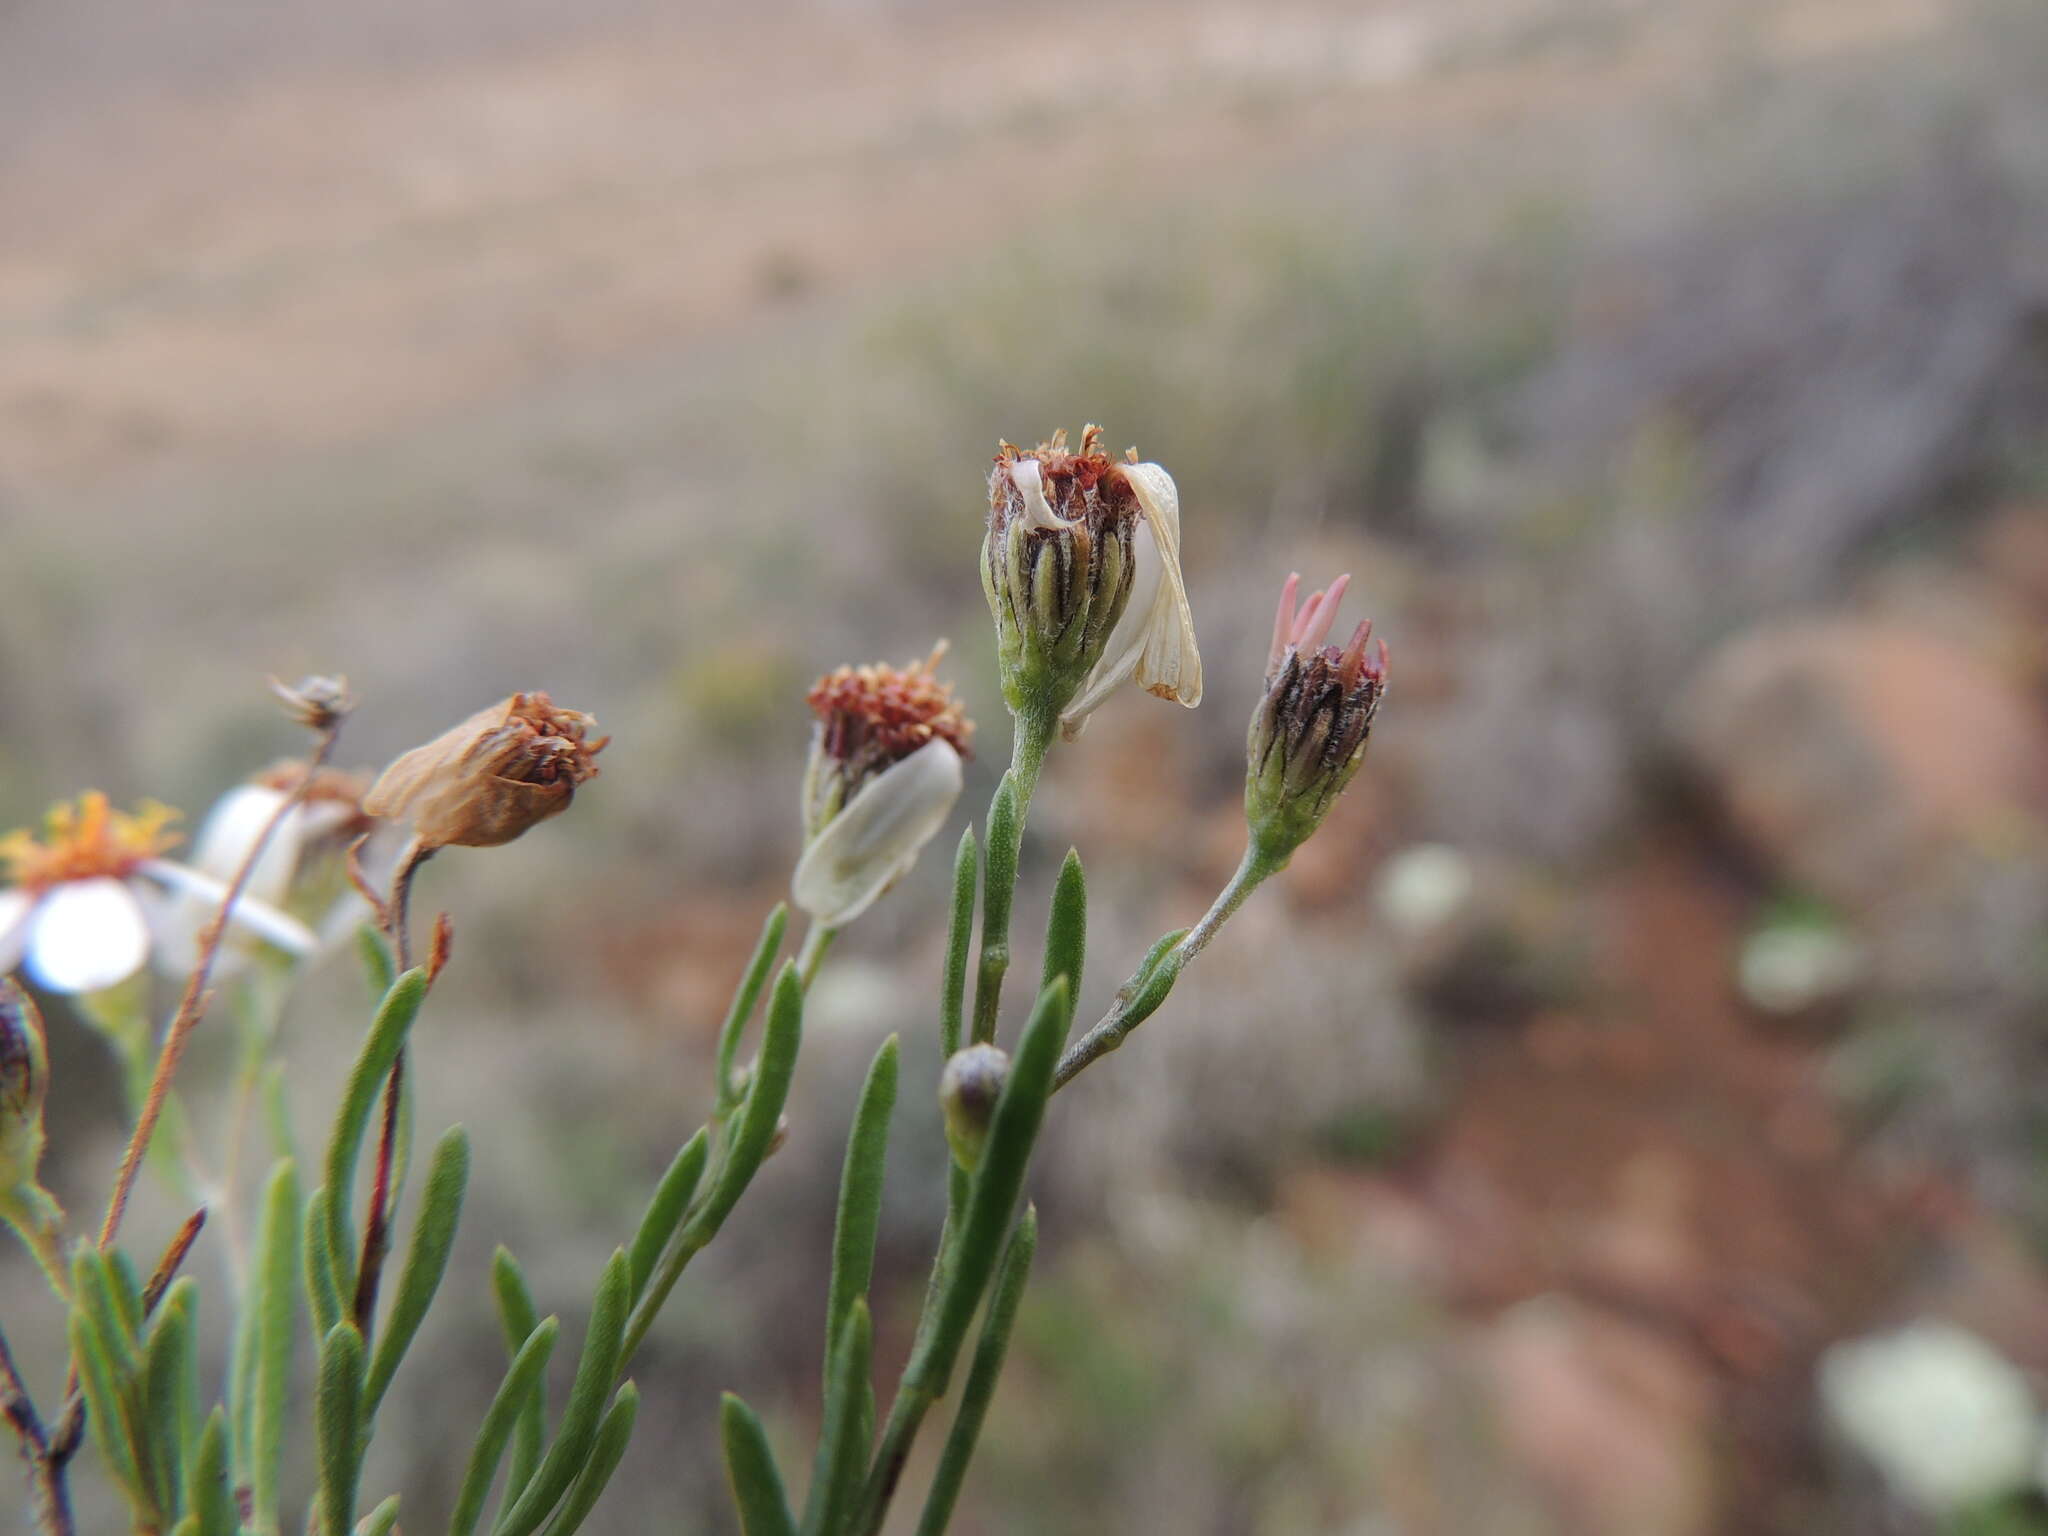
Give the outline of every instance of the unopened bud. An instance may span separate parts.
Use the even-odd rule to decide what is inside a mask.
[[[555,707],[546,693],[519,693],[470,717],[435,740],[404,754],[386,769],[363,802],[365,811],[379,818],[410,821],[417,839],[428,851],[448,846],[488,847],[507,843],[569,806],[577,786],[599,773],[594,759],[611,738],[588,739],[596,721],[587,714]]]
[[[966,1170],[972,1173],[981,1162],[994,1114],[1009,1072],[1011,1058],[994,1044],[974,1044],[954,1054],[945,1065],[940,1084],[940,1097],[947,1138],[956,1161]]]
[[[1283,587],[1262,697],[1252,715],[1248,736],[1248,770],[1245,805],[1254,841],[1269,858],[1281,864],[1312,834],[1363,761],[1371,726],[1386,689],[1388,657],[1383,640],[1370,651],[1371,621],[1361,622],[1344,648],[1325,644],[1350,577],[1341,575],[1327,591],[1316,593],[1297,611],[1298,576],[1290,576]]]
[[[35,1182],[44,1142],[43,1109],[48,1083],[47,1047],[42,1019],[33,1000],[13,981],[0,978],[0,1195]]]
[[[996,625],[1003,690],[1013,714],[1044,719],[1058,715],[1068,735],[1077,734],[1088,713],[1122,682],[1132,679],[1151,692],[1192,706],[1201,697],[1201,675],[1180,570],[1178,500],[1171,478],[1158,465],[1114,460],[1101,451],[1101,430],[1091,425],[1083,431],[1079,453],[1068,452],[1064,430],[1032,451],[1002,443],[990,481],[990,507],[982,557],[983,586]]]

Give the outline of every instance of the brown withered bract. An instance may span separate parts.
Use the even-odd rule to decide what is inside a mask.
[[[510,842],[536,824],[568,808],[577,786],[599,773],[594,759],[611,738],[589,739],[596,722],[588,714],[556,707],[545,692],[519,693],[472,716],[434,740],[401,756],[385,770],[362,803],[367,814],[389,820],[409,820],[421,845],[428,850],[449,846],[488,847]]]

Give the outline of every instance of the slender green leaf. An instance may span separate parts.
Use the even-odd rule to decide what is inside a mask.
[[[570,1536],[582,1526],[607,1486],[627,1448],[637,1416],[640,1396],[636,1385],[629,1380],[620,1387],[600,1426],[588,1459],[547,1528],[545,1536]]]
[[[827,1307],[827,1373],[829,1377],[837,1337],[856,1301],[865,1296],[869,1288],[879,1226],[890,1123],[897,1092],[899,1044],[893,1033],[881,1045],[870,1067],[851,1128],[842,1171]]]
[[[241,1475],[251,1494],[252,1523],[259,1532],[277,1532],[283,1443],[288,1411],[295,1322],[294,1248],[301,1225],[296,1165],[288,1158],[277,1165],[266,1191],[254,1281],[243,1306],[254,1318],[254,1358],[246,1435],[246,1460]],[[309,1245],[324,1248],[324,1239],[315,1237]]]
[[[469,1142],[465,1131],[459,1126],[450,1129],[438,1143],[429,1169],[413,1239],[384,1332],[377,1345],[367,1383],[365,1419],[373,1417],[399,1365],[418,1330],[445,1273],[461,1211],[469,1165]]]
[[[188,1520],[196,1521],[196,1536],[236,1536],[238,1521],[229,1478],[227,1425],[224,1411],[217,1406],[205,1421],[187,1477],[184,1500]]]
[[[559,1321],[552,1316],[541,1321],[518,1349],[479,1428],[449,1526],[449,1536],[472,1536],[482,1515],[492,1481],[516,1422],[530,1405],[539,1406],[540,1386],[559,1331]]]
[[[839,1330],[827,1379],[820,1439],[802,1526],[805,1536],[831,1536],[841,1529],[859,1495],[870,1449],[863,1419],[869,1417],[872,1326],[865,1298],[855,1297]]]
[[[709,1128],[700,1128],[677,1153],[659,1183],[629,1249],[633,1296],[637,1299],[679,1224],[698,1186],[708,1160]]]
[[[120,1249],[102,1255],[109,1294],[119,1311],[127,1338],[139,1345],[142,1337],[147,1310],[143,1304],[142,1289],[128,1254]]]
[[[1002,1252],[1015,1213],[1071,1013],[1067,985],[1063,977],[1050,984],[1041,995],[1021,1036],[1008,1081],[994,1113],[982,1164],[976,1172],[954,1259],[931,1331],[904,1373],[903,1386],[942,1397],[974,1314]]]
[[[201,1536],[201,1528],[198,1517],[194,1515],[183,1518],[172,1528],[171,1536]]]
[[[918,1530],[918,1536],[944,1536],[998,1381],[1035,1252],[1038,1231],[1035,1210],[1028,1205],[1010,1240],[985,1317],[957,1413],[930,1488]]]
[[[144,1345],[139,1397],[143,1448],[159,1508],[170,1514],[182,1513],[182,1493],[199,1429],[194,1303],[197,1284],[188,1275],[174,1282],[156,1311]]]
[[[315,1405],[315,1422],[318,1459],[319,1505],[328,1536],[352,1530],[364,1446],[362,1405],[365,1367],[363,1338],[351,1322],[343,1321],[328,1331],[321,1347]]]
[[[140,1515],[155,1516],[136,1452],[135,1437],[122,1396],[123,1382],[101,1332],[85,1309],[77,1306],[70,1316],[69,1329],[72,1358],[79,1368],[81,1389],[87,1406],[90,1435],[115,1482],[122,1487]]]
[[[698,1236],[697,1248],[718,1230],[767,1155],[787,1097],[800,1045],[804,994],[795,964],[786,962],[771,995],[764,1038],[748,1092],[709,1193],[684,1228],[685,1239]]]
[[[351,1213],[354,1178],[364,1136],[382,1087],[424,1000],[428,984],[426,970],[416,967],[395,980],[379,1008],[343,1092],[325,1157],[325,1220],[331,1267],[337,1292],[353,1293],[356,1282]]]
[[[1148,954],[1142,967],[1126,989],[1130,995],[1123,1012],[1123,1025],[1126,1032],[1144,1021],[1162,1005],[1177,980],[1181,967],[1179,947],[1189,930],[1179,930],[1162,937]]]
[[[286,1090],[283,1063],[273,1063],[263,1072],[261,1092],[264,1104],[267,1127],[272,1143],[274,1159],[300,1162]]]
[[[307,1203],[303,1223],[302,1255],[305,1287],[316,1335],[322,1339],[343,1316],[339,1284],[333,1265],[334,1251],[330,1243],[330,1229],[327,1222],[328,1196],[324,1187],[315,1190]]]
[[[1070,849],[1062,864],[1055,886],[1045,943],[1041,991],[1059,977],[1066,978],[1069,1009],[1076,1005],[1082,981],[1086,938],[1086,892],[1083,871],[1077,852]]]
[[[738,1397],[727,1392],[722,1399],[720,1421],[727,1470],[744,1536],[797,1536],[797,1528],[789,1510],[784,1487],[762,1424],[752,1410]]]
[[[582,1354],[558,1431],[530,1482],[495,1528],[495,1536],[525,1536],[537,1528],[585,1465],[618,1373],[625,1324],[631,1304],[630,1264],[624,1249],[618,1249],[608,1263],[596,1291]]]
[[[972,1038],[976,1044],[994,1041],[1000,1005],[1000,992],[1010,959],[1010,918],[1018,872],[1022,827],[1015,774],[1006,772],[991,803],[986,825],[981,952],[976,984]]]
[[[516,1356],[539,1325],[538,1311],[516,1259],[501,1244],[493,1254],[492,1283],[508,1354]],[[519,1406],[503,1506],[508,1508],[524,1490],[540,1461],[545,1427],[544,1383],[537,1374]]]
[[[948,1059],[961,1048],[963,1023],[962,1016],[976,908],[979,848],[972,824],[964,829],[956,852],[952,902],[942,986],[940,1037],[942,1059]]]
[[[139,1364],[136,1326],[129,1321],[131,1312],[116,1299],[120,1287],[105,1254],[86,1246],[77,1253],[72,1265],[74,1305],[84,1310],[98,1334],[115,1380],[123,1383],[135,1374]]]
[[[778,904],[767,916],[755,950],[739,986],[733,996],[719,1035],[716,1056],[716,1079],[720,1117],[738,1102],[733,1076],[739,1043],[782,945],[788,920],[787,904]]]
[[[400,1509],[400,1495],[394,1494],[385,1499],[357,1524],[354,1536],[387,1536],[395,1528]]]

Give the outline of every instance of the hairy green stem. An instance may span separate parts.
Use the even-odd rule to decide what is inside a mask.
[[[986,825],[983,909],[971,1039],[978,1044],[994,1041],[1003,982],[1010,960],[1010,915],[1018,877],[1022,837],[1034,791],[1057,726],[1056,714],[1021,714],[1016,717],[1011,768],[996,790]],[[999,812],[1006,788],[1015,804],[1008,817]]]

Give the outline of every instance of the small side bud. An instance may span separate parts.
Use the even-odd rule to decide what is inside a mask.
[[[43,1110],[48,1084],[48,1059],[44,1026],[39,1011],[28,995],[11,980],[0,979],[0,1194],[35,1184],[45,1139]]]
[[[269,681],[270,688],[282,703],[293,720],[310,730],[324,731],[336,728],[352,711],[356,702],[349,690],[346,677],[310,675],[290,686],[273,677]]]
[[[1364,760],[1370,729],[1387,687],[1388,657],[1384,640],[1371,649],[1371,621],[1361,622],[1343,647],[1325,644],[1350,577],[1344,575],[1296,609],[1299,576],[1290,575],[1281,594],[1263,693],[1249,724],[1246,813],[1255,845],[1277,868],[1314,832]]]
[[[401,756],[386,769],[362,803],[367,814],[384,819],[410,821],[416,838],[427,851],[449,846],[489,847],[511,842],[535,825],[567,809],[578,786],[599,773],[594,760],[611,738],[589,739],[596,723],[591,715],[556,707],[545,692],[519,693],[470,717],[438,738]]]
[[[939,1091],[947,1138],[956,1162],[969,1173],[977,1169],[984,1153],[992,1120],[1009,1072],[1011,1058],[999,1048],[985,1043],[972,1045],[951,1056],[943,1070]]]

